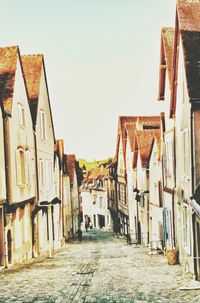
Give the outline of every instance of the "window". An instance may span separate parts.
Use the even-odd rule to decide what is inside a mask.
[[[52,186],[53,181],[52,170],[52,162],[49,160],[47,160],[45,161],[46,165],[46,177],[47,189],[50,190]]]
[[[18,116],[19,124],[24,127],[25,127],[25,112],[24,107],[20,104],[18,104]]]
[[[103,199],[104,198],[100,197],[100,208],[103,208]]]
[[[190,253],[190,229],[189,212],[188,208],[185,204],[182,208],[182,240],[183,246],[188,253]]]
[[[17,181],[17,185],[20,186],[24,184],[25,184],[25,159],[24,150],[22,148],[18,148],[16,152],[16,167]]]
[[[29,184],[30,182],[30,152],[31,151],[27,150],[25,152],[25,184]]]
[[[168,186],[169,186],[168,182],[170,181],[168,180],[174,178],[174,141],[172,140],[164,143],[163,148],[163,165],[165,181],[165,185]]]
[[[182,157],[182,174],[183,178],[189,180],[189,148],[190,148],[189,141],[189,134],[188,129],[185,129],[185,130],[181,132],[181,140],[182,152],[180,153]]]
[[[44,161],[42,160],[39,161],[40,165],[39,163],[40,169],[40,179],[39,177],[40,181],[40,184],[41,190],[44,190],[45,184],[45,176],[44,165]]]
[[[46,123],[46,114],[42,109],[40,112],[40,117],[41,133],[41,139],[45,141],[47,138]]]

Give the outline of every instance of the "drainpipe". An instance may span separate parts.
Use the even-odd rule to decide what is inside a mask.
[[[71,215],[72,225],[71,223],[72,231],[72,238],[74,238],[74,222],[73,221],[74,217],[73,210],[74,212],[73,205],[73,197],[72,193],[73,187],[71,189],[71,183],[70,185],[70,196],[71,200],[70,198],[71,202]]]
[[[191,137],[190,135],[191,140],[190,145],[191,143],[191,191],[192,197],[194,193],[194,172],[195,172],[194,167],[195,164],[194,163],[194,127],[193,125],[194,121],[193,114],[192,103],[191,101],[190,118],[190,123]],[[196,249],[196,243],[195,245],[196,240],[195,229],[195,213],[193,213],[192,216],[192,228],[193,236],[192,245],[193,249],[192,256],[193,254],[193,259],[194,265],[193,263],[194,268],[194,272],[195,278],[194,276],[195,280],[197,275],[198,274],[197,269]]]
[[[7,268],[8,268],[8,246],[7,237],[6,233],[7,235],[6,220],[6,215],[5,206],[3,206],[3,219],[4,233],[3,238],[4,236],[4,267]]]
[[[35,203],[37,206],[39,199],[39,184],[38,163],[37,152],[37,148],[36,131],[34,126],[33,133],[34,138],[35,156],[35,185],[36,189],[35,194]],[[37,232],[37,237],[35,240],[35,231],[34,224],[35,216],[33,216],[32,221],[32,255],[33,259],[39,252],[39,243],[38,234]],[[38,217],[36,214],[37,225],[36,223],[36,227],[38,230],[38,225],[39,221]],[[35,248],[37,251],[36,255],[35,253]]]
[[[3,123],[4,143],[4,151],[5,167],[6,187],[6,204],[9,204],[11,200],[11,185],[10,166],[10,144],[9,127],[9,123],[8,125],[9,119],[9,115],[5,113],[3,107],[2,110]],[[3,218],[4,224],[4,265],[6,269],[8,266],[8,250],[7,237],[6,233],[7,231],[6,224],[7,226],[6,217],[6,213],[5,206],[3,206],[4,214],[4,220]]]
[[[172,190],[172,212],[173,228],[173,246],[176,247],[175,239],[176,239],[175,221],[175,200],[174,195],[175,197],[176,181],[176,139],[175,124],[174,126],[173,134],[174,144],[174,186]]]

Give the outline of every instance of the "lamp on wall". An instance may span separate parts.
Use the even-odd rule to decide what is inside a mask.
[[[133,192],[137,193],[137,195],[140,191],[135,187],[133,190]]]

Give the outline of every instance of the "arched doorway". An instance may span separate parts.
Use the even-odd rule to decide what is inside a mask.
[[[12,245],[11,232],[9,229],[7,233],[7,238],[8,252],[8,263],[11,263],[12,259]]]

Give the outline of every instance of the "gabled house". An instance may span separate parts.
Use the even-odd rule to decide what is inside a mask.
[[[162,249],[164,245],[163,240],[164,240],[163,233],[163,199],[162,168],[161,145],[161,141],[160,130],[155,135],[153,141],[149,163],[149,240],[150,248],[155,250]]]
[[[91,223],[93,228],[97,228],[111,229],[112,225],[110,212],[108,208],[108,174],[109,172],[107,167],[100,166],[102,167],[95,168],[90,171],[87,177],[83,180],[82,184],[82,188],[81,192],[83,209],[83,226],[87,226]]]
[[[72,220],[73,219],[72,212],[72,204],[71,191],[70,178],[68,170],[68,163],[67,156],[65,153],[63,156],[63,232],[65,240],[69,240],[69,239],[73,238],[73,230],[72,225],[73,227]]]
[[[126,149],[127,135],[125,127],[126,124],[136,123],[136,117],[128,116],[121,116],[118,121],[118,125],[117,142],[116,150],[117,170],[117,175],[116,180],[117,184],[116,189],[116,193],[118,208],[118,221],[119,227],[118,229],[120,233],[124,235],[128,238],[130,233],[129,230],[129,216],[127,196],[127,182],[126,159]]]
[[[4,242],[5,244],[4,225],[5,225],[4,218],[5,207],[6,197],[6,191],[5,172],[5,165],[4,146],[4,142],[5,144],[4,137],[3,117],[3,116],[1,108],[2,104],[0,104],[0,266],[6,265],[5,264],[5,247]],[[1,78],[1,74],[0,76]]]
[[[111,217],[113,224],[113,230],[116,235],[119,231],[118,216],[118,211],[117,194],[116,196],[117,190],[117,162],[115,156],[112,160],[112,161],[108,166],[108,173],[109,171],[108,178],[108,190],[107,188],[108,194],[108,208],[110,211]]]
[[[35,146],[36,170],[37,182],[36,181],[37,205],[32,215],[34,230],[34,249],[35,255],[48,252],[50,256],[53,248],[53,221],[54,205],[51,203],[55,197],[53,185],[54,146],[55,138],[53,122],[48,88],[43,55],[28,55],[22,56],[22,60],[23,72],[28,94],[29,101],[29,105],[31,112],[34,136]]]
[[[200,158],[199,153],[200,147],[199,143],[200,127],[200,93],[199,84],[200,78],[199,74],[200,48],[200,24],[199,20],[200,10],[200,1],[194,1],[178,0],[176,8],[176,19],[174,45],[173,60],[173,83],[171,97],[171,116],[176,116],[176,175],[176,184],[175,197],[176,207],[177,241],[176,245],[179,250],[179,256],[180,262],[185,270],[195,274],[196,280],[200,280],[200,242],[199,237],[200,211],[200,200],[198,190],[200,179]]]
[[[22,69],[22,63],[18,46],[13,47],[6,47],[0,48],[0,83],[1,87],[0,94],[0,101],[3,114],[3,126],[5,142],[4,146],[6,165],[6,201],[5,230],[4,239],[6,244],[5,251],[6,259],[5,264],[19,262],[28,259],[32,257],[32,233],[31,214],[36,195],[35,190],[36,177],[35,170],[35,149],[32,122],[28,100],[26,86],[23,76]]]
[[[134,168],[136,176],[136,188],[134,191],[136,194],[135,199],[137,204],[135,208],[137,211],[138,238],[138,242],[146,246],[149,242],[150,222],[149,214],[150,208],[149,200],[150,182],[149,164],[154,138],[159,134],[160,130],[158,129],[145,129],[141,130],[135,130],[135,139],[134,150],[137,152],[134,156],[133,168]]]
[[[126,235],[128,239],[132,242],[136,242],[140,241],[138,237],[141,232],[139,232],[138,221],[137,208],[137,204],[135,201],[135,193],[132,191],[137,188],[137,177],[136,170],[133,170],[133,164],[134,160],[137,156],[138,151],[135,148],[135,130],[155,130],[160,128],[160,116],[127,116],[121,117],[119,117],[118,129],[117,146],[116,154],[117,164],[117,190],[118,212],[120,231],[122,234]]]
[[[173,94],[173,79],[174,75],[173,60],[174,56],[173,53],[175,40],[174,39],[174,32],[175,32],[173,28],[162,28],[161,33],[160,66],[159,88],[158,99],[160,101],[164,101],[164,116],[162,117],[161,134],[161,147],[163,160],[163,208],[163,217],[164,239],[164,244],[167,249],[175,249],[175,222],[174,215],[175,211],[174,206],[174,201],[176,181],[175,170],[175,113],[172,108],[171,103],[171,97]]]
[[[67,171],[69,175],[70,183],[71,204],[72,227],[72,236],[75,236],[80,226],[80,208],[79,191],[79,187],[76,168],[76,158],[74,154],[68,154],[66,158],[67,162]]]

